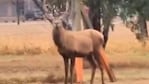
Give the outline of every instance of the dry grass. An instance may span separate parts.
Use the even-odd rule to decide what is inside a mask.
[[[111,34],[108,45],[107,44],[107,48],[106,50],[109,56],[111,62],[113,66],[118,67],[139,67],[137,68],[145,67],[149,67],[149,63],[147,59],[149,58],[149,41],[148,41],[146,46],[144,47],[142,47],[142,44],[138,42],[135,38],[135,36],[131,33],[129,29],[126,28],[122,25],[116,25],[116,28],[114,32],[111,32]]]
[[[0,54],[4,55],[11,54],[17,55],[24,54],[37,54],[48,53],[49,51],[53,51],[51,52],[56,53],[52,50],[56,47],[53,44],[51,36],[51,25],[48,24],[50,23],[44,22],[32,22],[28,23],[21,23],[21,25],[19,26],[14,23],[9,24],[7,23],[1,23],[0,26]]]

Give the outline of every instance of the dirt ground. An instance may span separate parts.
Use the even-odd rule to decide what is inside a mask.
[[[29,56],[24,56],[26,55],[20,56],[1,56],[0,59],[0,84],[63,84],[64,77],[63,60],[58,56],[47,56],[47,54],[41,54],[43,55]],[[111,83],[108,78],[106,74],[105,75],[105,80],[106,84],[148,84],[149,80],[149,73],[148,68],[128,68],[124,67],[126,68],[113,68],[113,70],[116,76],[117,80],[117,82]],[[91,69],[89,68],[90,69],[85,69],[84,76],[84,84],[89,84]],[[94,84],[101,84],[100,76],[100,72],[101,71],[97,70]]]
[[[14,23],[1,23],[0,26],[0,80],[0,84],[63,84],[64,76],[63,62],[62,57],[60,57],[56,51],[56,49],[52,41],[51,34],[51,25],[47,22],[41,21],[43,22],[29,22],[23,23],[19,26],[18,26]],[[149,70],[148,72],[149,66],[149,60],[148,62],[149,54],[149,44],[147,44],[147,46],[143,48],[140,43],[136,40],[134,35],[131,33],[129,29],[124,27],[125,26],[121,24],[117,24],[115,27],[115,31],[113,32],[110,31],[110,37],[106,50],[107,53],[114,72],[116,76],[117,80],[117,82],[111,83],[108,78],[106,74],[105,75],[105,84],[148,84],[149,82]],[[89,84],[91,69],[87,68],[84,73],[84,84]],[[101,84],[100,77],[100,72],[98,69],[96,73],[95,83],[93,84]],[[41,52],[40,54],[37,52]],[[26,52],[23,51],[26,50]]]

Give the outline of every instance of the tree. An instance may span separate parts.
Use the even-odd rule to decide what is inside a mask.
[[[138,20],[136,24],[135,23],[136,29],[136,30],[140,32],[139,35],[137,32],[137,34],[135,33],[137,39],[141,41],[141,43],[143,39],[143,43],[148,37],[147,26],[146,22],[149,18],[149,1],[147,0],[93,0],[95,1],[91,0],[84,0],[84,1],[90,8],[90,17],[94,28],[98,30],[99,31],[101,31],[101,24],[100,20],[102,17],[103,21],[103,27],[104,25],[103,32],[105,40],[105,45],[104,45],[105,47],[108,40],[109,32],[109,28],[111,24],[111,20],[114,19],[112,18],[118,15],[123,19],[123,21],[127,22],[127,19],[135,15],[139,16],[138,17]]]
[[[111,3],[114,3],[110,0],[102,0],[101,4],[103,4],[101,6],[102,12],[103,26],[104,26],[103,29],[103,33],[105,41],[104,46],[105,48],[108,40],[109,33],[109,29],[111,24],[112,19],[116,16],[116,12],[114,8],[114,5]]]
[[[137,16],[137,20],[135,22],[133,21],[130,22],[133,23],[134,26],[132,27],[136,30],[134,32],[136,36],[136,40],[137,39],[145,45],[146,43],[146,38],[148,38],[147,25],[146,21],[148,20],[149,16],[149,1],[147,0],[117,0],[117,3],[115,5],[120,8],[120,16],[123,20],[127,22],[127,18],[134,17],[132,16]]]
[[[101,29],[102,26],[100,25],[102,25],[101,20],[102,18],[103,26],[104,26],[103,31],[104,38],[105,40],[104,46],[105,48],[108,40],[109,32],[109,28],[111,24],[111,21],[116,14],[116,12],[114,8],[114,5],[110,3],[114,3],[110,0],[84,0],[84,3],[89,6],[90,10],[89,17],[90,15],[90,19],[92,23],[94,29],[95,29],[102,32]]]

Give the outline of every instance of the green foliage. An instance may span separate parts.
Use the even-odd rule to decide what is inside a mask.
[[[148,19],[149,17],[149,0],[113,0],[118,2],[114,4],[118,6],[116,7],[120,7],[120,12],[121,10],[120,15],[122,17],[128,17],[132,16],[137,13],[139,13],[143,14],[144,17]]]

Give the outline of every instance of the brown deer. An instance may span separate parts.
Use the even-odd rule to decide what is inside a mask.
[[[104,41],[102,33],[99,32],[93,29],[88,29],[80,31],[69,31],[64,28],[61,20],[60,19],[53,22],[54,27],[53,30],[53,38],[54,42],[56,45],[58,49],[58,52],[63,56],[65,67],[65,84],[68,84],[68,76],[69,60],[70,58],[70,64],[71,62],[70,69],[70,80],[71,84],[73,83],[73,75],[75,63],[75,57],[79,56],[82,57],[86,57],[92,66],[93,67],[92,71],[91,84],[93,84],[94,77],[96,68],[96,63],[97,63],[101,71],[102,84],[104,84],[103,69],[102,65],[101,67],[100,57],[99,52],[98,54],[100,48],[104,47],[103,46]]]

